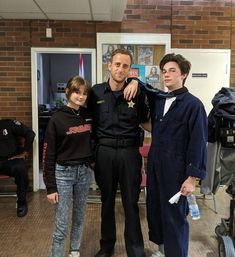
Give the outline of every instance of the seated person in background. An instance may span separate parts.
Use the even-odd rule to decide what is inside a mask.
[[[28,210],[27,206],[26,195],[27,190],[28,186],[28,179],[26,166],[24,161],[28,158],[28,153],[32,145],[35,135],[35,133],[29,128],[24,125],[20,122],[15,120],[7,119],[0,119],[0,174],[9,176],[15,178],[15,182],[17,186],[17,216],[22,217],[26,215]],[[19,144],[19,138],[23,138],[25,140],[22,148]]]

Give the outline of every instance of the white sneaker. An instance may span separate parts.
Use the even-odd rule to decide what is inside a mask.
[[[80,257],[80,253],[76,251],[72,252],[71,252],[68,257]]]
[[[151,257],[165,257],[165,256],[162,252],[158,251],[157,251],[150,256]]]

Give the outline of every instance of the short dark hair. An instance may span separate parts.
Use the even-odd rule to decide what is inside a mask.
[[[191,67],[191,63],[185,58],[181,55],[180,54],[170,53],[165,55],[160,62],[160,70],[163,71],[163,68],[166,63],[171,62],[176,62],[180,68],[181,74],[186,75],[184,74],[188,75],[190,71]],[[187,76],[186,77],[183,81],[183,86],[186,80]]]
[[[85,92],[89,95],[90,89],[90,84],[85,80],[81,77],[76,75],[76,76],[71,77],[68,81],[66,87],[66,98],[69,99],[72,93],[77,91],[81,88],[79,87],[84,87]]]
[[[130,51],[126,49],[117,48],[117,49],[112,52],[110,61],[112,64],[113,58],[116,54],[122,54],[127,55],[129,56],[131,61],[131,66],[133,62],[133,60],[132,55]]]

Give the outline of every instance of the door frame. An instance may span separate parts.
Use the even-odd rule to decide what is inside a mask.
[[[36,135],[33,145],[33,191],[35,192],[39,190],[39,153],[39,142],[38,119],[38,96],[37,75],[38,71],[37,66],[37,62],[38,54],[91,54],[91,64],[92,80],[91,82],[93,86],[96,82],[96,50],[92,48],[42,48],[32,47],[31,50],[31,85],[32,107],[32,128]]]

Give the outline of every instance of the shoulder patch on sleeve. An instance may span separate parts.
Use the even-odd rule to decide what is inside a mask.
[[[22,123],[16,120],[12,121],[17,125],[20,126],[21,124]]]

